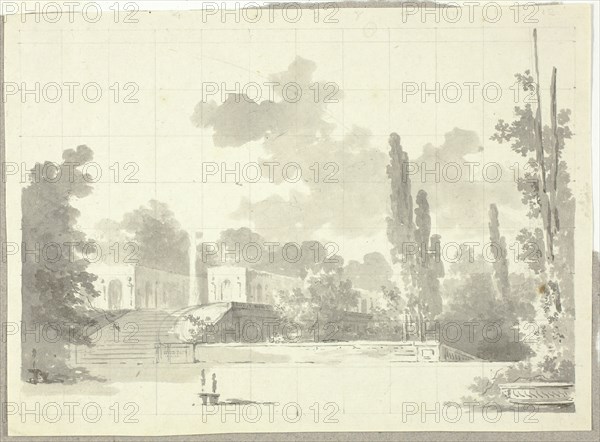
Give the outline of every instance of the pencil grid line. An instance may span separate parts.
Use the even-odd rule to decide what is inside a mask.
[[[157,139],[160,137],[170,137],[167,135],[158,135],[158,118],[157,109],[158,91],[165,89],[154,88],[154,164],[155,180],[147,183],[154,183],[154,194],[156,199],[158,196],[157,184],[165,182],[157,180],[157,162],[158,158],[157,149]],[[344,31],[342,28],[342,78],[343,90],[346,90],[345,85],[345,63],[344,56],[346,43],[352,43],[355,41],[346,41],[344,38]],[[108,103],[108,147],[109,163],[111,156],[111,142],[112,138],[111,129],[111,104],[109,98]],[[56,136],[61,138],[61,146],[64,150],[65,144],[65,139],[70,137],[64,135],[64,106],[61,101],[61,124],[60,128],[61,134]],[[391,40],[388,38],[388,92],[392,92],[391,83]],[[64,38],[62,30],[60,43],[61,53],[60,57],[61,63],[61,80],[64,80],[64,45],[70,43],[64,43]],[[345,160],[345,133],[346,133],[344,104],[342,101],[342,143],[343,157]],[[155,368],[155,414],[158,414],[158,402],[159,398],[158,385],[158,364]],[[155,30],[154,53],[154,78],[155,86],[157,83],[157,75],[158,67],[156,50],[160,42],[156,42],[156,30]],[[204,229],[204,190],[202,187],[200,192],[201,204],[201,212],[200,216],[202,229]],[[438,58],[438,51],[437,28],[435,28],[436,39],[434,40],[436,51],[435,73],[437,82],[438,70],[437,60]],[[390,376],[389,383],[390,387],[389,394],[389,412],[391,413],[392,407],[391,384],[392,386],[391,369],[391,363],[388,366]],[[482,63],[485,68],[485,27],[481,27],[483,35],[482,40],[483,47],[482,56]],[[435,131],[435,136],[439,136],[438,129],[438,111],[436,106],[434,111]],[[391,111],[391,101],[388,96],[388,127],[392,130]],[[110,51],[111,45],[116,44],[108,40],[108,66],[109,84],[110,82]],[[298,367],[296,367],[296,400],[299,400],[299,382]],[[20,145],[21,157],[23,157],[23,138],[35,138],[38,136],[32,136],[20,135]],[[345,188],[346,180],[344,179],[342,183],[343,188],[342,197],[342,206],[345,213]],[[482,125],[481,130],[485,140],[485,111],[482,115]],[[197,136],[201,142],[201,153],[203,159],[204,155],[203,145],[204,135]],[[22,133],[23,131],[23,118],[22,107],[20,107],[20,127]],[[252,190],[250,185],[247,193],[250,199],[250,207],[252,207]],[[22,54],[20,45],[19,50],[19,56],[20,70],[22,73]],[[252,223],[252,210],[248,211],[248,221],[251,226]],[[344,219],[342,219],[342,231],[352,227],[347,226]],[[577,100],[574,100],[573,108],[574,118],[577,108]],[[248,65],[250,73],[251,63],[251,53],[249,50]],[[485,213],[482,226],[483,236],[485,236]],[[201,38],[200,47],[202,59],[203,47],[204,43]],[[345,388],[343,392],[343,404],[345,413]],[[436,192],[436,201],[438,196],[438,186],[437,182],[435,186]],[[574,77],[577,78],[576,62],[574,68]],[[346,235],[342,234],[342,243],[345,244]],[[249,149],[248,154],[249,161],[253,160]],[[251,381],[253,373],[251,364],[250,369],[250,375]],[[295,45],[295,54],[297,57],[297,39]],[[130,135],[134,138],[145,137],[138,135]],[[436,367],[436,380],[438,380],[438,367]],[[252,397],[252,380],[250,383],[250,391]],[[294,136],[295,142],[302,137]],[[109,213],[111,210],[110,203],[111,199],[109,196]],[[483,186],[484,200],[485,202],[485,186]],[[483,69],[483,76],[485,82],[485,69]],[[565,88],[559,90],[572,90],[572,88]],[[437,213],[436,211],[436,225],[438,224]],[[444,229],[444,227],[438,226],[437,229]],[[439,391],[436,387],[436,398]],[[193,239],[195,248],[195,232]],[[203,82],[202,70],[200,76]],[[109,189],[112,183],[108,181]],[[574,157],[577,165],[577,156]],[[390,32],[390,28],[388,28],[388,37]],[[485,107],[485,100],[482,105]],[[419,134],[419,136],[424,136],[424,134]],[[218,230],[217,226],[213,229]],[[19,34],[21,39],[21,30]],[[370,89],[363,89],[366,91]]]
[[[341,59],[342,81],[342,90],[345,90],[345,55],[346,51],[345,44],[345,30],[342,28],[341,37],[342,42],[341,47]],[[346,127],[345,124],[345,100],[342,100],[342,128],[341,126],[342,137],[341,141],[342,147],[342,160],[345,164],[345,134]],[[345,170],[342,170],[342,177],[343,185],[342,192],[342,213],[345,213]],[[342,244],[345,244],[345,224],[342,216]],[[343,394],[342,399],[343,403],[342,407],[345,414],[346,407],[346,398],[345,389],[343,389]]]

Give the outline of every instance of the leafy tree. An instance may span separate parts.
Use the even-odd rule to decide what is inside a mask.
[[[486,360],[495,361],[519,361],[532,354],[528,345],[520,340],[515,328],[518,324],[520,319],[531,320],[535,314],[528,300],[520,299],[520,294],[517,290],[514,297],[508,297],[499,302],[494,295],[493,276],[489,273],[472,273],[463,275],[460,282],[456,288],[459,296],[455,296],[440,319],[441,340],[449,345]],[[460,328],[461,333],[458,337],[443,332],[449,322]],[[470,326],[474,332],[469,332]],[[530,284],[527,289],[532,289]]]
[[[204,267],[210,267],[228,264],[244,266],[257,269],[269,262],[269,255],[268,251],[265,247],[267,240],[257,233],[246,227],[236,229],[227,229],[221,232],[218,240],[214,243],[203,242],[197,246],[198,251],[197,256],[201,266],[198,270]]]
[[[236,229],[228,229],[222,232],[216,244],[200,244],[198,256],[205,255],[201,258],[207,266],[213,266],[229,264],[243,266],[254,269],[304,279],[310,274],[316,274],[323,271],[327,273],[339,271],[343,265],[343,258],[329,250],[321,242],[312,240],[304,241],[300,244],[286,244],[270,241],[247,227]]]
[[[354,289],[350,280],[341,278],[337,275],[333,274],[326,274],[312,278],[309,282],[308,291],[313,301],[318,307],[318,312],[321,320],[327,322],[333,322],[341,320],[343,316],[343,312],[349,311],[356,308],[359,296],[358,292]]]
[[[541,228],[535,228],[533,231],[526,228],[522,228],[516,238],[520,245],[519,253],[517,257],[520,262],[526,263],[530,270],[532,270],[536,275],[545,274],[546,272],[546,253],[543,236],[543,232]]]
[[[283,274],[304,279],[308,276],[318,274],[322,272],[327,273],[341,272],[344,261],[341,256],[332,253],[325,245],[318,241],[312,240],[307,240],[298,245],[288,245],[284,244],[276,246],[273,250],[273,255],[274,259],[262,265],[260,270]]]
[[[295,290],[291,293],[281,293],[275,309],[281,313],[283,319],[296,324],[300,326],[304,337],[316,335],[318,339],[339,337],[344,325],[347,312],[354,310],[358,303],[359,293],[354,289],[350,280],[344,279],[337,273],[329,273],[315,276],[310,278],[307,289],[303,291],[299,289]],[[306,334],[310,331],[314,334]]]
[[[402,322],[404,321],[407,310],[411,310],[397,286],[390,289],[382,285],[381,289],[383,296],[383,301],[382,305],[376,306],[370,310],[373,316],[372,323],[370,326],[370,330],[372,337],[377,339],[396,340],[402,338]],[[413,307],[416,303],[413,299],[408,301]]]
[[[481,253],[476,254],[467,245],[463,245],[457,260],[451,264],[443,285],[444,295],[447,302],[443,314],[439,317],[440,331],[443,331],[447,324],[459,325],[462,332],[457,341],[442,332],[440,336],[447,344],[484,359],[495,361],[518,361],[530,356],[532,352],[528,342],[524,342],[518,334],[520,324],[526,323],[530,325],[536,316],[534,306],[536,281],[530,276],[509,274],[508,290],[503,298],[498,298],[494,267]],[[469,324],[477,324],[474,334],[469,335]],[[491,339],[483,334],[483,326],[488,326]],[[499,333],[496,340],[495,333]]]
[[[128,233],[138,248],[138,264],[148,267],[183,274],[189,274],[189,255],[190,240],[187,232],[183,230],[166,203],[150,200],[147,206],[141,206],[133,211],[125,214],[121,223],[122,229]]]
[[[80,145],[75,150],[69,149],[63,152],[63,162],[57,165],[51,162],[37,163],[31,171],[32,181],[22,192],[22,227],[23,249],[27,251],[23,254],[22,293],[22,315],[24,326],[30,330],[51,327],[59,339],[43,339],[37,342],[30,335],[24,339],[22,347],[23,367],[27,371],[35,363],[37,369],[42,370],[54,376],[63,375],[67,381],[76,378],[75,372],[65,364],[69,356],[69,344],[91,344],[85,328],[96,324],[95,315],[90,299],[99,296],[92,283],[98,278],[87,270],[89,262],[85,259],[84,250],[89,251],[86,235],[77,228],[77,220],[80,213],[72,204],[74,199],[87,197],[92,192],[91,177],[81,171],[82,166],[93,159],[93,152],[88,146]],[[86,371],[79,370],[80,378]]]
[[[373,252],[364,255],[362,263],[358,261],[352,260],[347,263],[343,270],[344,275],[352,281],[354,286],[361,289],[372,291],[379,291],[383,287],[391,289],[393,285],[391,279],[393,275],[393,271],[388,262],[382,254],[378,252]]]
[[[573,290],[574,243],[573,238],[575,203],[568,184],[570,180],[566,163],[562,158],[566,143],[572,136],[569,126],[570,111],[566,109],[558,111],[556,82],[557,70],[553,68],[550,83],[550,125],[544,125],[542,119],[542,104],[537,44],[537,30],[534,30],[535,78],[529,70],[515,76],[524,90],[534,92],[535,102],[515,107],[515,120],[511,123],[500,120],[496,126],[496,133],[490,138],[501,143],[511,143],[512,150],[527,159],[528,170],[519,178],[517,185],[522,194],[522,201],[529,209],[528,216],[539,224],[532,232],[524,228],[519,235],[523,248],[537,250],[541,262],[527,262],[539,277],[538,291],[541,296],[539,311],[540,341],[536,349],[537,357],[537,367],[544,372],[558,373],[563,362],[572,359],[573,344],[572,337],[574,315]]]
[[[276,311],[284,322],[292,324],[296,327],[300,327],[300,337],[307,340],[307,331],[313,329],[317,320],[316,315],[318,308],[315,301],[309,295],[299,288],[295,288],[292,292],[282,291],[278,292],[277,301],[274,307]]]

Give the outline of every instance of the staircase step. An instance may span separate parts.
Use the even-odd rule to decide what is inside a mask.
[[[101,334],[92,347],[77,347],[75,356],[78,362],[83,363],[97,364],[142,363],[156,362],[156,345],[177,342],[169,332],[179,318],[173,311],[151,310],[133,310],[117,318],[113,323],[109,323],[100,329]]]

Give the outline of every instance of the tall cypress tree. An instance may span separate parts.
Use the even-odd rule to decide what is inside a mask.
[[[392,263],[401,263],[403,283],[407,286],[415,283],[414,277],[415,255],[415,226],[413,220],[413,202],[411,192],[411,182],[409,174],[409,157],[402,147],[400,137],[397,133],[392,133],[389,138],[390,152],[390,163],[387,167],[387,174],[391,182],[391,193],[390,197],[392,216],[387,218],[387,236],[393,247],[391,251]]]

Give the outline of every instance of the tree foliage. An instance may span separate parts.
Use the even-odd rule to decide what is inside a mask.
[[[522,200],[528,209],[528,216],[539,225],[532,231],[523,228],[518,237],[521,242],[521,255],[535,256],[539,259],[528,260],[527,263],[539,279],[537,290],[540,297],[538,312],[539,342],[536,346],[537,368],[549,373],[557,372],[564,362],[573,358],[573,344],[572,335],[574,315],[573,290],[574,243],[573,238],[575,204],[569,185],[570,180],[566,163],[563,158],[567,140],[573,136],[569,126],[570,109],[557,110],[557,69],[553,68],[550,83],[549,112],[549,125],[542,122],[543,108],[538,60],[537,31],[534,30],[535,71],[514,75],[522,88],[533,93],[534,101],[514,108],[515,118],[510,124],[500,119],[496,126],[496,132],[490,139],[503,143],[510,143],[511,149],[526,159],[527,169],[518,179],[517,186],[522,195]]]
[[[198,256],[206,266],[232,265],[242,266],[262,271],[304,279],[310,274],[327,273],[334,271],[338,271],[342,268],[344,261],[332,248],[316,240],[307,240],[300,243],[279,243],[268,239],[246,227],[236,229],[229,229],[222,231],[216,243],[205,243],[198,246]]]
[[[503,299],[508,296],[510,289],[509,278],[506,241],[505,237],[500,235],[500,227],[498,210],[496,204],[491,204],[489,212],[490,221],[489,222],[489,227],[492,256],[492,263],[494,274],[494,287],[499,299]]]
[[[142,206],[125,214],[120,224],[122,229],[129,234],[138,249],[137,260],[140,265],[152,268],[184,274],[189,274],[189,253],[190,241],[188,233],[183,229],[166,203],[155,200],[150,200],[147,206]]]
[[[410,166],[408,154],[402,148],[398,134],[392,133],[389,139],[391,161],[387,168],[387,174],[391,182],[391,198],[392,217],[387,219],[387,235],[390,242],[393,246],[391,253],[393,263],[399,263],[405,296],[409,296],[416,293],[420,301],[422,312],[433,318],[442,312],[442,302],[439,278],[444,276],[443,264],[440,258],[440,235],[431,235],[431,219],[430,210],[427,194],[423,189],[419,190],[415,201],[416,205],[413,212],[413,203],[411,191]]]
[[[281,291],[276,308],[284,320],[295,324],[300,327],[301,334],[305,339],[308,337],[327,338],[331,339],[343,336],[345,321],[348,312],[354,310],[358,304],[359,294],[353,287],[351,281],[342,277],[337,273],[328,273],[311,277],[305,290],[297,289],[289,293]]]
[[[89,345],[91,341],[84,330],[96,322],[94,318],[97,314],[92,307],[91,299],[100,295],[93,285],[97,276],[87,271],[88,263],[82,252],[89,245],[86,235],[78,229],[77,222],[80,213],[72,204],[74,199],[84,198],[92,193],[91,177],[84,174],[80,167],[93,159],[93,152],[88,146],[82,145],[63,151],[63,162],[57,165],[51,162],[37,163],[31,171],[32,180],[22,193],[22,236],[23,240],[22,295],[22,310],[23,326],[31,330],[53,327],[60,339],[56,343],[46,340],[24,339],[22,349],[24,370],[32,366],[34,354],[37,368],[52,372],[54,376],[58,370],[67,377],[68,343]]]

